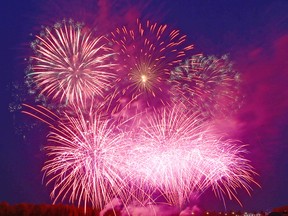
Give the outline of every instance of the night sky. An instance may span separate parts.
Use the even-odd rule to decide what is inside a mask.
[[[248,157],[258,174],[255,178],[262,187],[253,186],[251,197],[242,191],[239,191],[239,197],[243,204],[243,208],[238,205],[236,201],[226,201],[227,209],[254,211],[255,210],[267,210],[288,204],[288,98],[288,0],[263,0],[245,1],[241,0],[229,1],[199,0],[159,1],[153,0],[148,3],[141,2],[137,5],[127,1],[95,1],[91,0],[55,1],[39,1],[34,0],[20,1],[11,0],[1,4],[0,13],[2,23],[1,29],[1,108],[0,171],[0,200],[13,204],[25,202],[32,203],[51,203],[49,196],[51,188],[42,183],[42,174],[41,169],[45,160],[45,154],[43,147],[46,141],[47,127],[37,121],[21,113],[18,107],[22,102],[29,102],[33,100],[24,84],[25,70],[28,64],[27,60],[32,52],[29,45],[34,39],[34,35],[39,33],[42,25],[50,25],[66,17],[83,21],[90,25],[99,26],[99,31],[106,31],[105,27],[110,28],[125,24],[136,17],[148,19],[169,25],[187,35],[188,41],[195,45],[194,54],[199,53],[220,56],[228,54],[236,69],[242,74],[242,89],[244,100],[242,107],[233,117],[219,124],[226,130],[235,137],[248,144],[249,153]],[[223,210],[224,206],[221,200],[216,199],[213,194],[207,191],[196,204],[201,208],[212,210]]]

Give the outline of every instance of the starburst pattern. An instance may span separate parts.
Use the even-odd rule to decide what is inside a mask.
[[[162,104],[167,104],[170,98],[171,91],[170,90],[171,86],[168,80],[171,71],[193,47],[192,45],[185,45],[186,36],[180,34],[179,30],[169,30],[168,25],[161,25],[148,21],[143,24],[137,19],[136,25],[119,28],[112,32],[108,38],[111,41],[113,49],[117,54],[115,57],[118,67],[117,66],[118,79],[116,80],[119,90],[115,96],[119,102],[120,98],[126,98],[125,103],[120,105],[123,107],[131,105],[135,101],[139,102],[140,100],[142,106],[151,106],[156,107]]]
[[[31,69],[27,76],[32,79],[36,86],[40,89],[40,93],[52,99],[57,99],[61,102],[82,105],[90,101],[92,97],[97,96],[104,97],[104,93],[105,89],[110,88],[111,79],[115,77],[111,71],[112,64],[109,62],[109,58],[112,54],[105,44],[104,37],[94,37],[93,32],[89,30],[82,25],[73,21],[67,22],[63,21],[56,24],[51,28],[45,28],[42,34],[36,36],[37,40],[32,43],[32,47],[35,51],[35,55],[31,57],[32,61]]]

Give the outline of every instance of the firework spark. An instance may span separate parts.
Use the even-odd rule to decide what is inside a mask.
[[[104,90],[110,87],[111,79],[115,76],[109,70],[112,65],[108,60],[112,54],[105,45],[103,37],[94,37],[92,32],[80,24],[72,21],[66,22],[56,23],[52,28],[45,28],[41,35],[36,36],[37,40],[31,44],[36,54],[31,58],[32,60],[31,71],[28,72],[28,78],[31,78],[36,85],[40,90],[40,95],[44,95],[56,99],[69,104],[77,104],[82,105],[88,102],[94,96],[104,97]]]
[[[111,42],[114,50],[117,55],[115,55],[115,59],[118,64],[117,70],[118,74],[117,85],[118,86],[117,95],[113,95],[120,101],[122,107],[128,106],[137,100],[137,102],[142,101],[141,106],[154,106],[166,104],[171,92],[169,91],[170,85],[169,80],[170,72],[182,59],[186,55],[185,53],[193,48],[193,45],[185,46],[186,35],[181,35],[178,30],[168,30],[168,25],[161,25],[148,21],[144,24],[137,20],[136,25],[127,27],[117,28],[116,31],[112,32],[108,38]],[[126,100],[123,102],[123,98]]]
[[[187,104],[194,109],[201,109],[203,114],[207,116],[214,116],[218,114],[222,114],[226,115],[237,110],[241,104],[240,95],[240,74],[234,69],[232,64],[225,55],[220,58],[213,56],[206,57],[200,53],[199,55],[195,55],[188,59],[177,67],[171,72],[171,81],[175,83],[174,88],[174,102],[180,101]]]

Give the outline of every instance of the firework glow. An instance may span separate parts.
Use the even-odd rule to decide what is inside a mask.
[[[244,143],[227,136],[215,129],[213,118],[220,113],[225,116],[234,111],[241,105],[238,86],[240,81],[239,74],[225,55],[221,57],[197,55],[187,58],[187,54],[194,46],[185,44],[186,37],[177,30],[169,30],[168,26],[147,21],[142,24],[138,19],[135,26],[124,26],[102,36],[95,36],[93,31],[78,23],[64,21],[56,24],[51,28],[45,28],[43,33],[37,36],[32,45],[35,54],[31,58],[31,69],[27,76],[39,90],[39,94],[51,99],[55,106],[65,103],[64,108],[54,110],[41,106],[23,105],[30,111],[21,111],[47,124],[50,130],[45,148],[47,159],[43,168],[44,175],[47,185],[53,185],[51,196],[55,203],[60,200],[101,209],[116,198],[126,205],[136,202],[140,205],[147,203],[158,203],[155,194],[160,194],[166,204],[177,206],[183,208],[194,194],[200,195],[211,188],[216,197],[234,199],[241,205],[241,201],[237,196],[238,189],[244,189],[249,195],[252,190],[252,185],[258,185],[253,177],[256,173],[246,157],[247,152]]]

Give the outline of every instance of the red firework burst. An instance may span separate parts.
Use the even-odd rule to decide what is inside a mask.
[[[119,28],[112,32],[108,38],[111,42],[114,50],[117,55],[114,56],[118,66],[117,69],[118,77],[116,81],[117,85],[116,93],[112,97],[118,104],[115,109],[116,112],[124,107],[129,106],[134,103],[135,106],[151,106],[155,107],[162,104],[167,104],[170,99],[171,93],[169,79],[171,70],[180,62],[185,55],[185,53],[194,47],[191,45],[185,46],[186,36],[180,34],[179,30],[174,30],[170,31],[167,25],[161,25],[148,21],[144,24],[137,20],[136,25]]]

